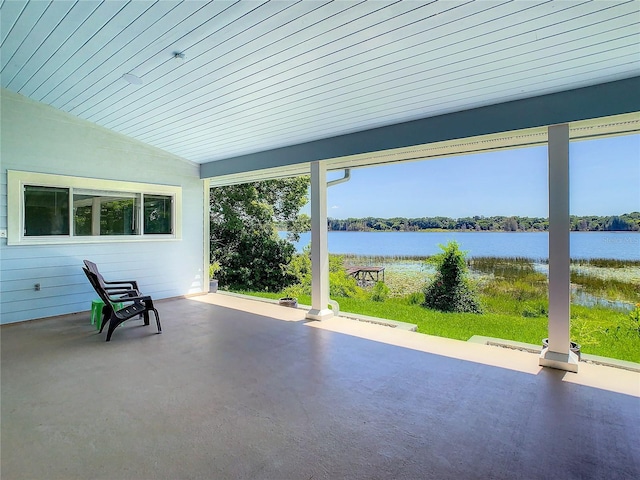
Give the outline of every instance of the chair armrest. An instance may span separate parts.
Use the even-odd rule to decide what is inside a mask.
[[[117,298],[113,298],[109,296],[110,301],[114,303],[132,302],[137,300],[144,301],[152,301],[152,298],[149,296],[126,296]]]
[[[132,285],[133,289],[134,289],[138,290],[137,281],[108,281],[104,280],[104,282],[106,285],[110,285],[127,284]]]
[[[123,296],[117,298],[124,299],[139,296],[140,292],[136,290],[117,289],[119,290],[107,291],[107,293],[110,297],[110,299],[112,295],[121,295]]]
[[[108,292],[118,292],[122,291],[126,293],[127,292],[140,292],[138,291],[140,290],[131,288],[131,286],[127,285],[122,285],[118,286],[104,287],[104,290]]]

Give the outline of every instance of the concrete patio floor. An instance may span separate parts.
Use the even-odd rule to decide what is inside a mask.
[[[341,318],[321,322],[305,322],[304,311],[217,294],[158,302],[164,333],[156,336],[155,326],[132,320],[116,330],[110,343],[90,325],[88,312],[1,327],[1,479],[314,479],[578,479],[640,479],[640,373],[581,363],[578,375],[540,368],[535,354],[438,338]]]

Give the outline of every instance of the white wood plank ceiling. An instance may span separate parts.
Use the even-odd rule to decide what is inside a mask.
[[[640,1],[556,1],[214,1],[28,1],[4,0],[0,6],[1,85],[5,88],[198,163],[295,144],[394,123],[631,77],[640,74]],[[125,73],[140,77],[142,85],[129,84],[122,78]],[[173,54],[184,53],[186,61],[180,65]]]

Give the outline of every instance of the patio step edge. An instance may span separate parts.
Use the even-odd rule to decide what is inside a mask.
[[[352,320],[381,325],[408,331],[415,332],[417,331],[417,325],[409,323],[375,317],[347,312],[340,311],[339,318],[346,318]],[[218,290],[217,294],[226,295],[251,300],[259,301],[278,305],[279,300],[253,296],[232,292]],[[300,304],[299,303],[297,308],[308,311],[312,308],[311,306]]]
[[[256,301],[273,304],[275,305],[279,305],[279,300],[249,295],[238,293],[218,290],[215,294],[219,294],[243,299]],[[310,310],[312,306],[303,305],[298,303],[297,309],[306,310]],[[285,308],[291,308],[290,306]]]
[[[406,322],[403,322],[364,315],[341,311],[339,317],[357,321],[381,325],[402,330],[413,332],[417,332],[417,325]]]
[[[543,345],[538,345],[497,338],[475,335],[468,340],[468,342],[513,349],[525,351],[532,353],[540,354]],[[581,361],[594,364],[623,369],[635,372],[640,374],[640,363],[622,360],[596,355],[581,353]]]

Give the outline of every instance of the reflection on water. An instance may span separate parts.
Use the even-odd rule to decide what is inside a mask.
[[[632,303],[621,301],[614,301],[595,296],[586,292],[577,286],[571,285],[571,300],[572,304],[580,305],[590,307],[599,306],[621,310],[630,312],[634,308],[634,304]]]

